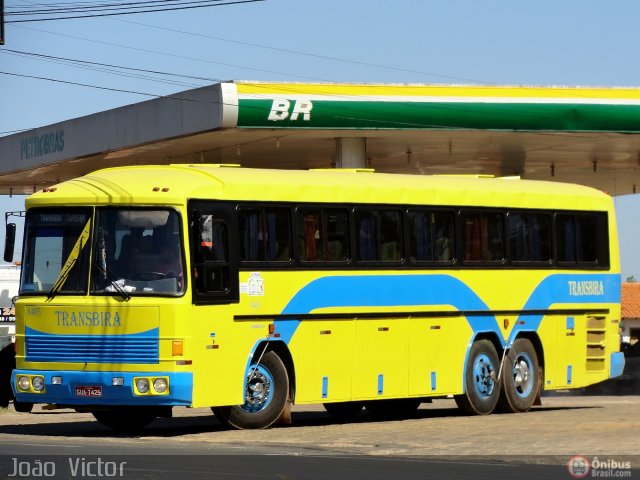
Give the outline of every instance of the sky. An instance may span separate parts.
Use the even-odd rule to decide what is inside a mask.
[[[590,0],[539,0],[535,2],[516,2],[504,0],[393,0],[267,0],[233,4],[228,0],[217,6],[128,15],[5,24],[5,45],[0,47],[0,136],[122,106],[225,80],[360,82],[389,83],[608,86],[640,87],[640,64],[637,60],[637,20],[640,16],[640,2],[629,0],[606,2]],[[640,280],[640,252],[634,242],[640,235],[636,212],[640,210],[640,196],[616,196],[623,278],[633,275]],[[36,17],[8,15],[13,12],[55,7],[56,1],[5,0],[5,20],[9,22]],[[0,212],[22,209],[24,198],[0,196]],[[186,5],[186,0],[159,0],[146,7],[177,4]],[[126,0],[85,0],[82,4],[122,3]],[[84,60],[81,68],[62,59]],[[4,238],[4,222],[0,222],[0,236]]]

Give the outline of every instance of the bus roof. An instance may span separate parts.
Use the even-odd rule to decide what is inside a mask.
[[[104,169],[55,185],[34,194],[27,199],[27,208],[44,205],[115,205],[184,205],[188,199],[208,199],[252,201],[328,203],[421,204],[529,208],[550,208],[574,210],[609,210],[612,204],[611,196],[592,188],[574,184],[542,181],[522,180],[516,177],[488,178],[481,176],[419,175],[374,173],[369,170],[287,170],[242,168],[237,166],[209,164],[174,164],[129,166]]]

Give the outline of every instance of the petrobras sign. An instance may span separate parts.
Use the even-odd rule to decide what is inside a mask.
[[[30,136],[21,140],[20,145],[20,154],[21,160],[44,156],[63,151],[65,146],[65,134],[64,130],[57,130],[59,131],[46,133],[38,135]]]

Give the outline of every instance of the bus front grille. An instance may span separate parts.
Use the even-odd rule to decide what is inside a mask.
[[[157,328],[154,335],[149,332],[143,332],[147,335],[61,335],[28,333],[25,340],[26,352],[26,361],[33,362],[105,363],[115,363],[146,364],[159,362],[159,350]]]

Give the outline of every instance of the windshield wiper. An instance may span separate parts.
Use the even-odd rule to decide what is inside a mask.
[[[69,277],[71,271],[77,262],[81,252],[89,238],[90,232],[91,219],[89,218],[78,238],[74,246],[71,250],[53,286],[47,296],[48,300],[52,300],[55,296],[62,288]]]
[[[116,292],[126,301],[130,299],[131,297],[124,289],[119,282],[109,270],[105,267],[97,263],[96,265],[98,269],[109,281],[115,292]]]
[[[117,292],[126,301],[130,299],[130,295],[124,290],[124,280],[117,280],[107,267],[107,253],[105,241],[104,227],[98,227],[98,262],[92,262],[92,266],[95,265],[102,274],[105,280],[109,280],[112,290],[108,290],[109,287],[105,288],[105,291]]]

